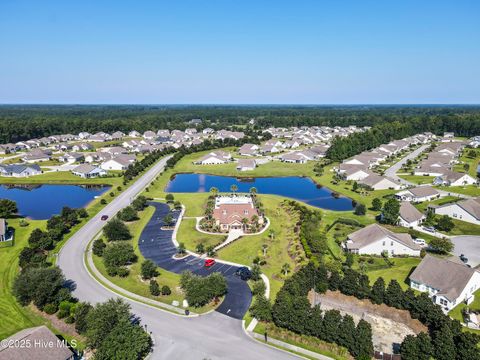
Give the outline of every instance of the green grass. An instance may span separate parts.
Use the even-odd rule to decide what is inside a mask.
[[[462,310],[468,307],[469,308],[473,310],[480,311],[480,290],[477,290],[474,294],[475,296],[474,300],[470,305],[466,305],[466,304],[462,302],[459,304],[449,312],[449,316],[463,323],[464,321],[462,313]],[[464,328],[465,329],[472,332],[476,333],[480,335],[480,330],[476,330]]]
[[[123,178],[114,176],[90,179],[84,179],[74,175],[67,171],[58,171],[54,172],[50,172],[30,177],[24,178],[0,177],[0,183],[15,184],[105,184],[109,185],[122,186]]]
[[[414,205],[416,208],[423,212],[427,209],[429,205],[443,205],[449,203],[454,202],[459,200],[459,198],[454,196],[447,196],[431,201],[425,201],[421,203],[415,204]]]
[[[400,174],[397,176],[403,179],[419,185],[422,184],[432,184],[435,177],[433,176],[413,175],[404,175]]]
[[[446,234],[451,235],[480,235],[480,225],[473,224],[463,221],[455,219],[452,218],[452,220],[455,225],[455,226],[451,231],[447,232],[446,233]]]
[[[421,259],[410,257],[406,258],[400,257],[394,257],[389,259],[395,264],[391,267],[388,267],[383,258],[373,258],[375,263],[366,265],[366,273],[372,285],[379,277],[383,277],[387,285],[393,279],[397,280],[400,285],[404,290],[408,288],[408,277],[414,268],[420,263]],[[368,269],[372,267],[372,271]]]
[[[203,244],[206,249],[209,246],[216,246],[225,241],[226,237],[225,235],[217,235],[205,234],[200,232],[196,230],[196,219],[182,219],[177,236],[177,241],[184,244],[188,250],[194,251],[196,250],[196,246],[201,243]]]
[[[439,189],[447,192],[460,194],[472,196],[480,196],[480,189],[478,186],[474,185],[470,185],[466,186],[459,186],[443,187],[439,187]]]

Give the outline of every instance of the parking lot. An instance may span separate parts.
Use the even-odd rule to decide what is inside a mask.
[[[205,276],[215,272],[220,272],[225,276],[228,286],[228,292],[222,304],[218,307],[216,311],[237,319],[242,319],[249,307],[252,297],[250,289],[247,283],[234,274],[239,267],[217,261],[214,265],[208,268],[204,267],[204,259],[189,255],[181,259],[174,259],[173,256],[178,252],[172,240],[173,230],[160,230],[164,226],[163,219],[170,211],[169,205],[162,203],[152,202],[148,204],[155,207],[155,212],[149,222],[142,231],[139,242],[139,248],[145,258],[153,261],[160,267],[166,270],[180,274],[184,271],[189,270],[198,275]],[[178,220],[179,212],[173,212],[173,217]]]

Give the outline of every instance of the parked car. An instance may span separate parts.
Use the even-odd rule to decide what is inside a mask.
[[[108,215],[102,215],[101,218],[102,221],[106,221],[108,219]]]
[[[211,267],[215,264],[215,260],[213,259],[206,259],[204,265],[206,267]]]
[[[247,281],[251,278],[251,272],[249,268],[247,267],[239,267],[235,273],[235,274],[241,278],[242,280]]]
[[[426,246],[426,241],[424,239],[420,238],[415,238],[417,239],[413,239],[413,242],[418,245],[423,247]]]
[[[429,232],[435,232],[435,228],[432,226],[424,226],[423,229]]]
[[[460,258],[460,259],[463,263],[467,263],[468,262],[468,258],[464,256],[466,255],[462,254],[461,254],[459,258]]]

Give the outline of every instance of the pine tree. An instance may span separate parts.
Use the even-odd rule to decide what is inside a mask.
[[[398,309],[402,309],[404,301],[403,302],[404,297],[404,293],[399,284],[394,278],[393,280],[391,280],[386,290],[385,295],[385,304],[394,307]]]
[[[383,278],[379,277],[372,286],[370,298],[376,304],[381,304],[384,302],[385,292],[385,283]]]
[[[451,360],[456,358],[456,350],[453,335],[448,325],[444,324],[440,329],[434,332],[433,344],[434,350],[434,356],[436,360]]]

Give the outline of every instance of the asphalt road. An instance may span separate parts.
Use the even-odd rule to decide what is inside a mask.
[[[155,212],[150,220],[141,233],[139,244],[139,248],[145,258],[150,259],[163,269],[180,274],[184,271],[189,270],[198,275],[205,276],[214,272],[220,272],[225,276],[228,286],[228,292],[224,300],[217,311],[234,318],[238,319],[242,319],[249,307],[252,298],[250,289],[246,282],[234,275],[239,266],[216,262],[211,268],[205,268],[203,259],[190,255],[178,260],[171,257],[176,254],[177,250],[172,241],[173,230],[160,230],[164,226],[163,219],[170,211],[169,205],[162,203],[151,202],[150,205],[155,207]],[[171,213],[177,222],[179,211]]]
[[[398,183],[400,183],[406,185],[415,185],[410,182],[397,176],[396,174],[401,168],[408,160],[412,160],[415,158],[429,147],[429,143],[428,144],[420,146],[420,147],[404,157],[385,171],[385,176],[393,179]]]
[[[451,240],[455,245],[453,253],[457,256],[464,254],[468,259],[468,264],[473,267],[479,266],[480,262],[480,236],[470,235],[462,235],[460,236],[455,236],[451,237]]]
[[[138,316],[142,322],[152,334],[155,344],[151,359],[236,359],[240,360],[253,359],[273,359],[280,360],[297,358],[293,355],[273,348],[267,347],[249,338],[243,331],[241,321],[232,317],[226,316],[219,312],[213,312],[207,315],[194,318],[181,317],[135,301],[125,299],[131,306],[132,312]],[[132,198],[136,195],[162,171],[167,159],[163,159],[155,165],[131,186],[116,198],[72,236],[64,246],[59,254],[57,262],[74,289],[74,295],[83,301],[95,303],[119,296],[101,285],[89,275],[84,264],[84,254],[88,244],[102,228],[106,223],[100,220],[101,215],[106,214],[112,217],[121,209],[129,204]]]

